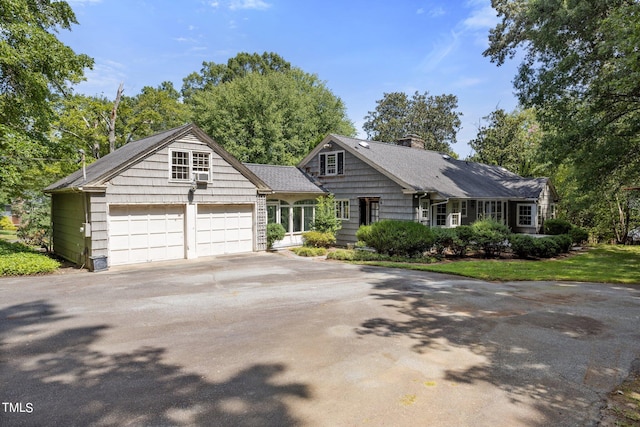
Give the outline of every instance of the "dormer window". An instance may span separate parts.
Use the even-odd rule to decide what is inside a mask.
[[[338,152],[334,152],[322,153],[319,155],[320,171],[320,176],[325,176],[344,175],[344,151],[340,151]]]
[[[211,175],[211,154],[206,152],[175,150],[171,150],[170,155],[171,162],[170,165],[170,180],[173,181],[210,181]]]

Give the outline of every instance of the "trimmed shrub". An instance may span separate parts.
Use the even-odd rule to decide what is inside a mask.
[[[453,229],[455,232],[455,238],[452,245],[450,249],[452,250],[455,256],[461,257],[465,255],[471,245],[474,237],[474,232],[472,227],[467,225],[462,225]]]
[[[535,247],[534,251],[534,255],[540,258],[550,258],[555,256],[560,253],[560,248],[557,242],[553,238],[549,237],[544,237],[542,238],[534,238]]]
[[[1,218],[0,216],[0,230],[14,231],[18,229],[17,228],[12,222],[10,218],[6,216],[2,216]]]
[[[317,198],[315,210],[314,220],[312,224],[312,230],[324,233],[330,233],[334,235],[342,228],[341,220],[336,215],[336,203],[333,195],[329,195],[327,196],[321,196]]]
[[[537,238],[527,235],[518,234],[514,234],[510,236],[509,240],[511,247],[511,249],[516,256],[520,258],[528,258],[534,255],[536,246],[534,241]]]
[[[580,227],[572,227],[570,231],[569,230],[569,234],[574,244],[582,244],[583,242],[587,242],[589,238],[589,234],[588,231]]]
[[[560,253],[568,253],[570,250],[573,242],[571,237],[567,234],[560,234],[562,235],[557,235],[550,237],[552,239],[557,243],[560,251]]]
[[[275,242],[281,240],[285,237],[286,231],[282,225],[278,223],[268,223],[267,226],[267,236],[266,234],[267,242],[267,249],[271,250]]]
[[[357,246],[362,246],[362,244],[367,245],[367,243],[366,242],[371,240],[371,236],[372,226],[370,225],[361,225],[356,232],[356,237],[358,240]]]
[[[568,221],[560,219],[549,219],[544,222],[544,234],[554,235],[567,234],[571,231],[572,226]]]
[[[445,251],[452,248],[457,237],[456,233],[454,229],[444,228],[433,228],[432,232],[434,236],[434,248],[437,255],[441,257],[444,256]]]
[[[327,259],[337,260],[344,261],[353,261],[355,258],[355,251],[352,250],[338,249],[332,252],[331,252],[327,255]]]
[[[486,257],[498,256],[507,248],[510,231],[507,226],[492,219],[485,219],[474,222],[471,226],[473,233],[474,246],[483,251]]]
[[[430,249],[434,242],[434,236],[431,230],[427,227],[417,222],[393,220],[383,220],[369,226],[370,228],[363,231],[359,230],[356,236],[370,247],[382,254],[393,256],[420,256],[426,251]]]
[[[328,248],[336,243],[336,238],[334,234],[330,232],[309,231],[302,234],[304,246],[308,247],[321,248]]]
[[[310,257],[323,256],[327,254],[326,248],[320,247],[314,247],[302,246],[304,247],[294,248],[292,250],[296,255],[306,257]]]

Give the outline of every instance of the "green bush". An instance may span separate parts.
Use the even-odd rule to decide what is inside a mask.
[[[356,232],[356,237],[358,240],[357,246],[361,247],[362,245],[366,246],[367,242],[371,240],[371,236],[372,226],[370,225],[361,225]]]
[[[275,242],[281,240],[285,237],[286,231],[282,225],[278,223],[268,223],[267,226],[267,249],[271,250]]]
[[[318,248],[328,248],[336,243],[336,239],[335,235],[331,232],[309,231],[302,234],[304,246]]]
[[[568,253],[570,250],[573,242],[572,239],[569,234],[563,234],[559,235],[555,235],[550,237],[552,239],[556,242],[559,247],[560,253]]]
[[[534,256],[535,250],[535,244],[534,240],[537,240],[533,237],[528,235],[519,234],[515,234],[510,236],[509,240],[511,247],[511,249],[516,256],[520,258],[528,258]]]
[[[58,269],[60,265],[59,261],[54,260],[43,254],[37,253],[30,248],[20,243],[11,243],[0,240],[0,276],[15,275],[25,275],[49,273]]]
[[[324,233],[330,233],[334,235],[342,228],[341,221],[336,215],[336,203],[333,195],[329,195],[327,196],[321,196],[317,198],[315,210],[314,220],[312,224],[312,230]]]
[[[457,236],[455,229],[445,228],[433,228],[432,232],[434,236],[434,244],[433,246],[437,255],[441,257],[444,256],[445,251],[450,250],[453,246]]]
[[[351,250],[339,249],[335,250],[335,251],[328,253],[327,258],[328,259],[344,261],[353,261],[355,258],[355,253],[356,251]]]
[[[572,227],[571,223],[565,220],[559,219],[549,219],[544,222],[544,233],[546,234],[553,235],[568,234]]]
[[[485,219],[474,222],[471,226],[473,233],[473,237],[475,248],[482,250],[486,257],[498,256],[507,248],[510,231],[507,226],[492,219]]]
[[[298,256],[308,257],[323,256],[327,254],[327,250],[323,247],[312,247],[304,246],[302,247],[290,249]]]
[[[362,233],[360,229],[356,236],[370,247],[382,254],[393,256],[406,256],[410,257],[422,255],[426,251],[430,249],[434,241],[434,237],[432,231],[427,227],[417,222],[393,220],[383,220],[370,225],[370,229],[365,229]]]
[[[541,238],[534,238],[535,247],[534,251],[534,255],[540,258],[550,258],[555,256],[560,253],[560,248],[557,242],[553,238],[549,237],[543,237]]]
[[[2,216],[1,218],[0,216],[0,230],[14,231],[18,229],[17,228],[12,222],[10,218],[6,216]]]
[[[463,225],[455,228],[455,237],[452,243],[451,249],[455,256],[461,257],[465,255],[469,248],[474,237],[474,232],[472,227],[467,225]]]
[[[589,240],[589,235],[588,231],[580,227],[572,227],[570,231],[569,230],[569,234],[574,244],[581,244]]]

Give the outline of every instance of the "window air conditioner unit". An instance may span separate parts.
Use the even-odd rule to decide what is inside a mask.
[[[197,172],[199,173],[194,173],[195,177],[194,178],[197,183],[205,183],[209,181],[209,174],[205,172]]]

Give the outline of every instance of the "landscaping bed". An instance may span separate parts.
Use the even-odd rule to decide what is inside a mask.
[[[61,264],[56,260],[51,258],[46,254],[41,253],[25,245],[18,243],[11,243],[4,240],[0,240],[0,276],[12,276],[42,274],[52,273],[58,269]]]

